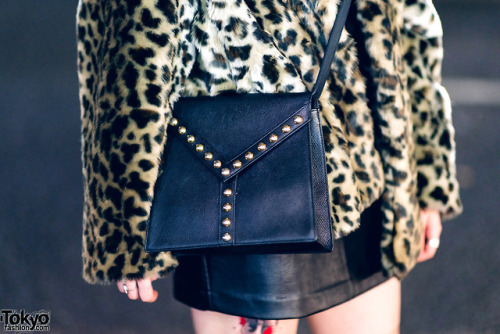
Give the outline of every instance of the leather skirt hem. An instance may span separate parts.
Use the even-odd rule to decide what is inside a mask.
[[[365,279],[363,289],[355,289],[352,281],[345,281],[335,285],[329,290],[318,291],[317,293],[306,296],[295,296],[294,298],[277,300],[269,299],[257,299],[253,296],[247,299],[235,298],[229,294],[213,292],[209,293],[200,291],[197,299],[190,298],[182,293],[177,293],[174,289],[174,298],[178,301],[188,306],[204,311],[208,310],[241,317],[268,320],[279,320],[303,318],[329,309],[344,303],[362,294],[384,282],[391,278],[383,276],[382,272],[378,272]],[[202,302],[212,300],[212,306]]]

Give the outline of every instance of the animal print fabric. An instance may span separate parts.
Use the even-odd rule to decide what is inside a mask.
[[[81,131],[84,186],[84,203],[82,243],[83,277],[89,283],[109,284],[115,280],[163,277],[178,264],[170,252],[148,253],[144,251],[145,232],[166,137],[166,130],[174,103],[180,96],[216,95],[226,89],[245,93],[270,92],[301,92],[312,89],[337,10],[338,0],[79,0],[77,15],[78,67],[82,127]],[[418,207],[438,208],[444,220],[454,217],[462,211],[455,169],[455,146],[449,97],[440,82],[442,54],[442,34],[440,21],[430,0],[354,0],[369,62],[369,76],[361,74],[355,39],[344,31],[320,101],[333,225],[336,237],[348,234],[359,226],[360,213],[382,195],[384,230],[381,246],[383,267],[387,275],[405,276],[414,266],[418,255],[421,230]],[[372,99],[367,98],[366,88],[369,84],[376,89]]]

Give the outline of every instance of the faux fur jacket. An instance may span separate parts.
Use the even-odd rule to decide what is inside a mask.
[[[178,262],[169,252],[149,253],[144,252],[145,233],[167,130],[174,102],[181,96],[215,95],[224,90],[243,92],[301,92],[312,89],[340,0],[80,0],[77,14],[78,70],[80,86],[82,153],[84,185],[83,250],[83,277],[87,282],[105,284],[124,278],[164,277]],[[381,195],[383,215],[382,262],[385,273],[403,278],[414,266],[420,250],[421,224],[419,218],[419,207],[439,209],[442,219],[450,219],[463,211],[456,176],[454,134],[449,96],[441,84],[442,30],[440,21],[431,0],[354,0],[355,11],[343,32],[335,60],[320,99],[333,225],[337,238],[358,228],[361,212]]]

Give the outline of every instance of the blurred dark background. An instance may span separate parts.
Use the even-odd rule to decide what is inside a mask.
[[[81,227],[82,193],[79,105],[77,91],[75,25],[76,0],[0,0],[0,300],[0,308],[24,309],[28,312],[44,309],[51,311],[51,331],[55,333],[192,333],[188,307],[174,301],[171,295],[171,279],[155,282],[161,297],[153,304],[130,301],[113,286],[90,286],[81,279]],[[500,203],[498,199],[500,160],[498,145],[500,141],[500,1],[435,0],[435,4],[442,19],[445,35],[444,81],[454,102],[454,122],[456,131],[458,171],[465,211],[458,219],[445,222],[441,248],[433,260],[420,264],[403,282],[402,333],[500,333],[500,242]],[[299,334],[309,333],[305,321],[301,321]]]

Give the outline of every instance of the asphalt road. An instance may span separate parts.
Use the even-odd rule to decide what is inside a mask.
[[[156,283],[161,296],[155,304],[149,304],[129,301],[113,287],[87,285],[81,278],[80,245],[82,196],[79,130],[80,126],[76,71],[76,52],[74,28],[76,1],[60,0],[2,0],[0,4],[0,269],[0,309],[51,310],[51,333],[192,333],[188,308],[172,299],[170,278]],[[458,171],[465,211],[458,219],[445,222],[441,248],[434,260],[419,265],[403,282],[402,333],[500,333],[500,242],[500,203],[498,199],[500,160],[498,145],[500,141],[500,88],[500,44],[500,1],[439,1],[435,3],[443,22],[445,34],[445,58],[444,73],[454,104],[454,122],[456,131]],[[302,320],[299,334],[310,333]]]

